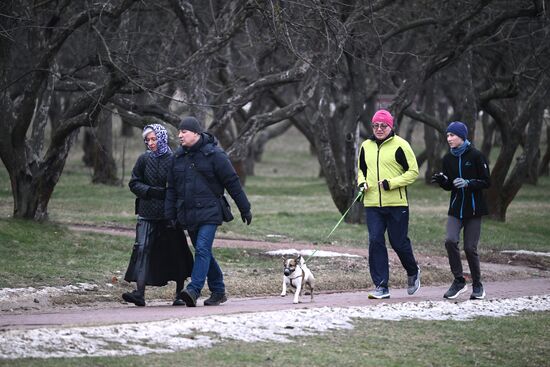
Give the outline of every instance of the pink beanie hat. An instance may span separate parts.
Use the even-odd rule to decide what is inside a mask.
[[[389,111],[382,109],[376,112],[373,116],[372,120],[373,124],[374,122],[385,123],[393,129],[393,117]]]

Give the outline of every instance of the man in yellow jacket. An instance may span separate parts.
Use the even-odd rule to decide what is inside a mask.
[[[408,275],[408,294],[412,296],[420,287],[420,269],[416,262],[408,232],[409,214],[407,192],[407,186],[414,182],[418,175],[418,167],[415,155],[408,142],[395,134],[392,115],[387,110],[379,110],[374,115],[372,119],[373,136],[364,141],[361,146],[358,162],[358,183],[359,189],[364,191],[363,202],[366,209],[366,217],[369,236],[369,265],[371,277],[376,288],[369,293],[369,298],[382,299],[390,297],[389,286],[389,267],[388,254],[384,237],[387,229],[389,241],[393,249],[397,254]]]

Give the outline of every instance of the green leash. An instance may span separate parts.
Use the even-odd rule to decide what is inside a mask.
[[[357,195],[349,207],[342,216],[331,231],[326,237],[325,240],[328,239],[340,224],[343,220],[349,211],[355,203],[359,198],[361,196],[364,194],[364,190],[360,190]],[[305,260],[306,264],[307,262],[310,258],[314,256],[314,254],[319,250],[317,249]]]

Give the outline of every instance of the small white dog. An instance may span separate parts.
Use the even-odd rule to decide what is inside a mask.
[[[289,258],[287,259],[283,257],[284,272],[281,297],[286,296],[287,290],[287,286],[289,285],[295,289],[295,293],[293,303],[296,304],[300,302],[299,299],[304,284],[307,284],[310,290],[311,300],[313,302],[313,297],[314,283],[315,279],[312,273],[308,268],[304,260],[300,254],[295,258]]]

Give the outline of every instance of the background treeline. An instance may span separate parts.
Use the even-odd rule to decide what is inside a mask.
[[[37,220],[48,219],[48,204],[79,132],[83,138],[86,162],[92,169],[94,183],[118,184],[116,164],[112,154],[113,116],[123,121],[124,134],[153,121],[176,127],[183,114],[195,114],[227,149],[243,180],[254,171],[254,161],[260,157],[264,143],[294,125],[307,139],[319,161],[321,171],[336,207],[343,213],[354,199],[357,146],[367,133],[371,114],[379,107],[388,107],[401,123],[405,118],[423,125],[425,144],[417,159],[425,166],[426,178],[437,168],[445,147],[443,135],[448,121],[461,120],[469,125],[471,136],[482,135],[480,148],[491,160],[493,185],[487,192],[493,218],[504,220],[508,206],[525,182],[536,183],[539,174],[548,174],[548,115],[550,84],[549,4],[542,0],[461,0],[445,2],[434,0],[263,1],[259,0],[141,0],[81,1],[59,0],[8,0],[0,3],[0,158],[9,175],[13,197],[13,217]],[[346,219],[352,223],[361,220],[359,207]]]

